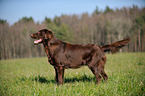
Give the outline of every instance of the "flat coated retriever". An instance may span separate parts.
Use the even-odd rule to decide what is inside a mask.
[[[30,35],[33,39],[38,39],[33,42],[36,44],[43,43],[45,51],[47,55],[49,63],[54,67],[56,75],[56,81],[58,85],[63,84],[64,70],[70,68],[78,68],[84,65],[88,65],[88,66],[96,78],[96,84],[98,84],[101,80],[101,78],[103,77],[105,81],[109,78],[108,77],[104,70],[105,62],[106,64],[106,59],[105,52],[108,52],[115,53],[119,51],[119,49],[126,45],[127,45],[130,40],[130,38],[125,39],[121,41],[116,42],[111,44],[99,46],[95,45],[96,44],[78,45],[70,44],[59,40],[54,36],[53,32],[49,29],[43,29],[38,32]],[[100,76],[102,75],[102,77]]]

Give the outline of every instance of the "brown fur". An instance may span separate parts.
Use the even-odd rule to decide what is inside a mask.
[[[54,67],[56,75],[56,83],[57,81],[58,85],[63,84],[63,80],[64,74],[65,69],[72,68],[78,68],[84,65],[87,65],[96,77],[96,82],[97,84],[100,83],[101,79],[101,75],[103,77],[105,81],[109,78],[108,77],[104,70],[105,65],[106,61],[106,57],[104,52],[110,51],[110,52],[114,53],[127,44],[130,40],[131,39],[127,39],[113,43],[108,45],[98,46],[94,44],[82,45],[78,45],[66,43],[57,39],[53,34],[53,32],[49,29],[43,29],[38,32],[33,34],[31,34],[31,37],[35,39],[39,39],[39,41],[37,40],[34,42],[38,44],[41,43],[43,43],[45,51],[47,55],[49,63]]]

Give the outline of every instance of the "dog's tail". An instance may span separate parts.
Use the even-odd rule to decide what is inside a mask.
[[[129,38],[119,41],[115,42],[111,44],[99,46],[104,52],[111,52],[113,54],[119,51],[119,49],[123,47],[128,44],[131,39]]]

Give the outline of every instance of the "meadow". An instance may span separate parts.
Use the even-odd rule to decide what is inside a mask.
[[[64,83],[63,85],[59,86],[57,86],[57,85],[54,78],[55,78],[55,73],[53,67],[47,62],[47,58],[46,57],[36,58],[16,59],[2,60],[0,62],[0,96],[12,96],[10,95],[19,96],[67,96],[77,96],[75,95],[84,96],[107,96],[105,95],[112,96],[141,96],[145,95],[145,53],[120,53],[116,54],[107,54],[107,62],[105,68],[105,70],[109,77],[107,82],[103,82],[105,81],[103,79],[99,85],[94,84],[96,80],[95,80],[94,76],[87,66],[79,68],[80,69],[69,69],[65,70]]]

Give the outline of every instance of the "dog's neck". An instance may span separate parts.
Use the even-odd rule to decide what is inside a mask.
[[[50,41],[48,40],[47,40],[43,42],[44,48],[48,58],[49,62],[52,63],[50,62],[52,58],[50,57],[53,57],[54,53],[54,51],[58,49],[60,44],[61,44],[62,41],[58,40],[54,35],[53,39],[52,37]]]

